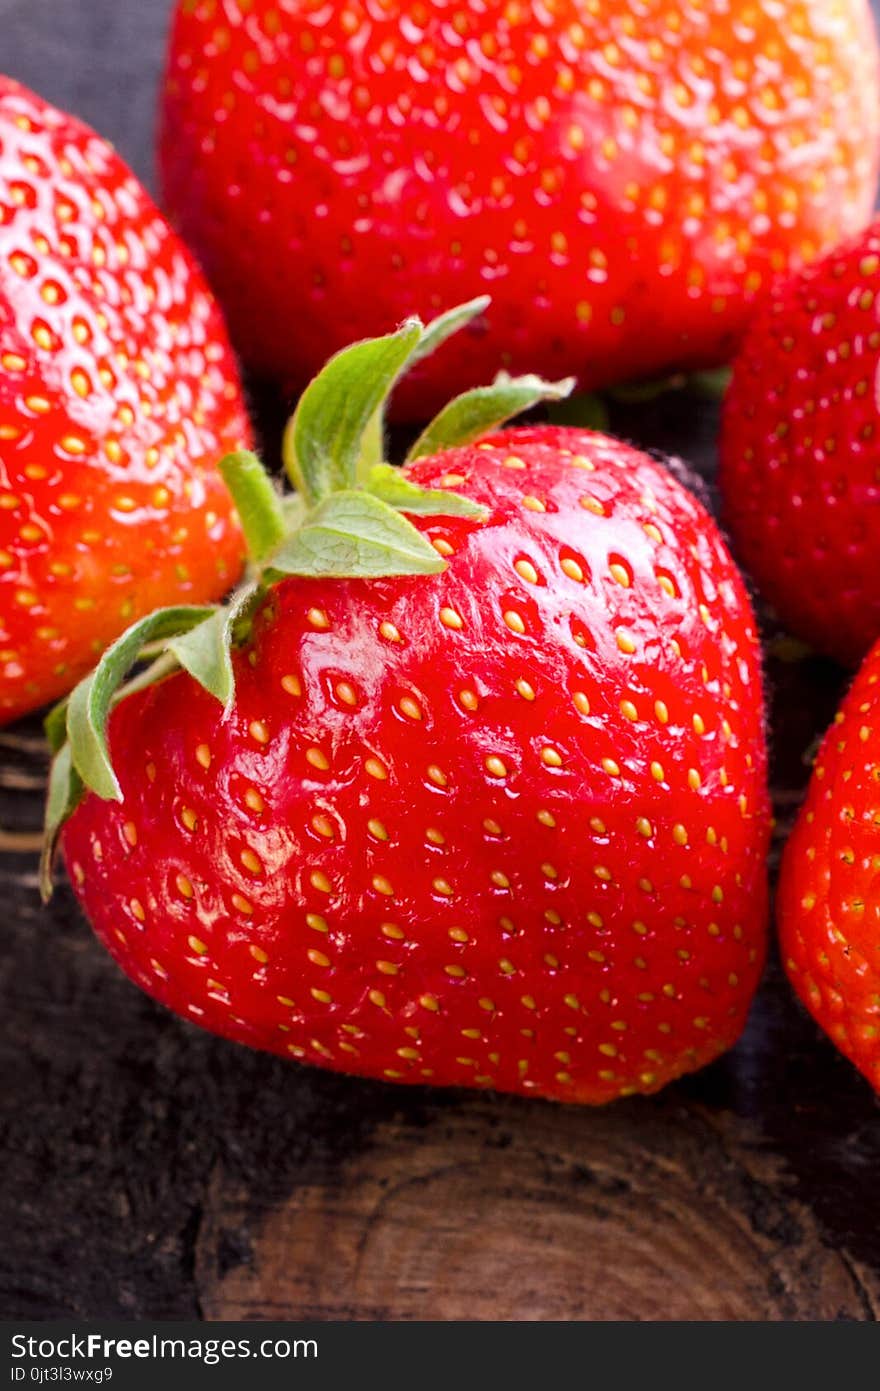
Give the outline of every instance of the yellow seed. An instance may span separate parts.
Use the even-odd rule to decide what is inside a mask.
[[[415,721],[422,719],[422,712],[421,708],[413,698],[405,695],[399,702],[399,710],[408,718]]]
[[[664,770],[661,764],[656,761],[652,761],[650,768],[651,775],[657,782],[663,782],[665,778]]]
[[[368,757],[365,762],[365,769],[370,776],[378,780],[384,780],[388,778],[387,770],[383,764],[377,759],[373,757]]]
[[[515,562],[514,567],[518,575],[526,582],[532,584],[537,584],[539,578],[538,573],[532,563],[526,559],[520,559]]]
[[[520,635],[524,634],[526,630],[525,624],[520,614],[513,610],[506,610],[503,615],[504,622],[511,631]]]
[[[541,751],[541,761],[548,767],[558,768],[563,766],[563,759],[557,750],[546,745]]]
[[[198,955],[205,955],[208,950],[207,946],[202,940],[195,936],[189,936],[187,939],[189,947]]]
[[[443,607],[440,611],[440,619],[443,625],[454,630],[460,630],[464,627],[463,619],[456,611],[449,607]]]
[[[623,631],[619,631],[616,636],[617,645],[620,651],[625,654],[632,654],[636,652],[637,646],[635,642],[629,634]]]
[[[261,744],[265,744],[269,742],[269,732],[265,723],[261,721],[252,721],[249,726],[249,732],[252,738],[257,742]]]
[[[379,633],[385,640],[393,642],[401,642],[401,635],[397,627],[391,622],[386,620],[381,623],[379,627]]]
[[[617,562],[612,562],[609,566],[610,573],[617,583],[626,588],[631,587],[631,581],[629,572],[623,565]]]
[[[532,702],[535,698],[535,693],[534,689],[529,682],[519,677],[515,684],[516,689],[519,695],[524,699]]]
[[[490,755],[485,760],[485,766],[487,771],[491,776],[501,778],[506,777],[508,770],[506,765],[501,758],[495,755]]]
[[[561,562],[561,568],[564,574],[576,582],[582,583],[585,577],[583,569],[577,561],[569,557],[565,557]]]
[[[307,617],[308,621],[312,627],[318,630],[327,630],[330,626],[330,622],[327,613],[323,610],[316,608],[311,608],[308,612]]]
[[[198,762],[204,769],[209,769],[211,762],[211,753],[209,747],[205,744],[200,744],[196,750],[196,758]]]
[[[609,758],[603,758],[602,763],[603,770],[611,777],[616,777],[620,776],[620,767],[615,761]]]

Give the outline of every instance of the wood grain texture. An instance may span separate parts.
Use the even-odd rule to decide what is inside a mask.
[[[331,1183],[323,1173],[309,1174],[283,1206],[262,1211],[251,1190],[239,1191],[219,1168],[209,1185],[207,1216],[197,1245],[197,1276],[206,1292],[205,1312],[215,1318],[285,1317],[357,1319],[654,1320],[874,1318],[880,1283],[822,1240],[815,1221],[753,1129],[673,1097],[658,1105],[617,1107],[600,1115],[506,1101],[467,1101],[418,1127],[395,1120],[378,1127],[367,1147],[342,1166]],[[228,1231],[241,1232],[243,1222],[255,1231],[248,1260],[223,1271]]]
[[[46,757],[37,721],[0,733],[0,1160],[0,1315],[11,1317],[561,1318],[875,1319],[880,1308],[880,1230],[876,1177],[880,1169],[880,1108],[867,1086],[799,1009],[773,963],[741,1044],[713,1067],[649,1100],[634,1099],[598,1113],[533,1102],[364,1083],[252,1054],[171,1018],[125,981],[91,935],[64,886],[46,911],[38,905],[33,838],[39,826]],[[808,749],[831,715],[845,676],[818,659],[790,661],[790,646],[767,624],[777,842],[783,840],[808,774]],[[616,413],[614,428],[639,442],[687,455],[711,482],[715,408],[682,392]],[[265,393],[258,396],[269,458],[281,416]]]

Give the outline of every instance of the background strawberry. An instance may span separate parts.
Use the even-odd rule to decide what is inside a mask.
[[[778,899],[778,915],[783,957],[791,982],[811,1013],[838,1046],[880,1092],[880,841],[880,646],[876,646],[865,661],[821,747],[804,804],[784,854]]]
[[[584,387],[728,358],[746,322],[749,302],[776,272],[809,261],[869,218],[875,188],[880,107],[876,40],[867,0],[781,0],[771,6],[733,0],[708,5],[567,0],[546,7],[524,1],[394,0],[381,6],[355,0],[330,8],[320,0],[280,6],[273,0],[194,0],[177,6],[168,64],[161,157],[166,203],[206,267],[226,307],[237,342],[255,368],[300,387],[331,352],[428,304],[440,309],[487,288],[495,300],[491,324],[479,322],[459,347],[422,366],[398,400],[415,419],[455,388],[489,378],[499,368],[579,373]]]
[[[243,545],[226,490],[215,469],[217,456],[247,439],[248,428],[234,364],[218,308],[187,251],[111,148],[95,134],[9,79],[0,76],[0,720],[8,720],[70,688],[129,621],[178,595],[197,600],[218,598],[239,574]]]
[[[77,775],[93,788],[64,828],[64,852],[73,885],[98,934],[128,974],[153,996],[202,1026],[260,1048],[337,1069],[398,1080],[491,1087],[592,1103],[657,1087],[719,1055],[738,1036],[763,963],[768,823],[759,652],[747,596],[715,527],[699,503],[659,464],[617,441],[585,431],[536,426],[480,436],[481,426],[550,391],[532,379],[470,394],[446,410],[415,446],[406,477],[371,462],[378,395],[364,385],[384,361],[386,380],[426,348],[417,325],[337,358],[303,398],[286,441],[289,463],[311,512],[291,534],[252,458],[225,462],[267,581],[239,604],[229,677],[217,655],[218,620],[180,610],[133,634],[72,697],[53,783],[57,822],[79,795]],[[174,651],[211,692],[183,671],[162,680],[119,701],[110,723],[111,764],[102,733],[109,691],[144,641],[174,632],[182,619],[190,632]],[[339,456],[339,430],[350,432],[348,463]]]
[[[880,633],[880,437],[878,433],[877,374],[880,367],[880,321],[877,298],[880,287],[880,222],[864,234],[797,277],[777,284],[750,327],[734,370],[723,413],[720,481],[725,519],[743,561],[789,627],[822,651],[855,665]]]

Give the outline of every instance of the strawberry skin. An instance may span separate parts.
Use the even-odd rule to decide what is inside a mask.
[[[861,1070],[876,1091],[880,1092],[880,758],[880,646],[875,646],[862,666],[819,751],[804,805],[783,856],[777,909],[783,959],[792,984],[805,1005],[841,1051]]]
[[[184,672],[120,701],[111,718],[110,741],[123,802],[86,795],[63,831],[63,850],[73,886],[100,938],[128,975],[150,994],[193,1022],[249,1045],[335,1069],[399,1081],[475,1086],[596,1104],[633,1091],[648,1092],[718,1056],[740,1034],[764,958],[768,813],[759,650],[747,594],[711,519],[668,472],[643,454],[596,433],[545,427],[513,429],[418,461],[407,469],[410,480],[470,497],[489,508],[488,519],[413,517],[449,564],[443,575],[373,580],[282,580],[269,591],[247,645],[234,653],[237,699],[228,713]]]
[[[466,383],[490,379],[498,368],[579,375],[583,387],[728,359],[747,320],[749,303],[775,273],[808,262],[870,218],[876,182],[880,105],[876,40],[868,0],[778,0],[772,6],[741,0],[682,5],[631,0],[562,0],[548,7],[521,0],[392,0],[388,3],[254,0],[197,0],[177,6],[168,61],[161,158],[166,204],[221,295],[239,348],[255,369],[299,387],[331,352],[428,304],[438,309],[487,290],[494,296],[493,318],[415,372],[399,397],[398,411],[416,417]]]
[[[0,721],[10,720],[68,690],[132,619],[178,596],[196,601],[220,596],[241,572],[242,535],[214,461],[249,435],[237,374],[218,308],[190,256],[112,149],[82,124],[57,111],[11,80],[0,76]]]
[[[740,556],[766,596],[794,632],[846,665],[857,665],[880,632],[880,434],[878,430],[876,380],[880,359],[880,322],[877,299],[880,282],[880,221],[869,230],[797,277],[776,284],[751,326],[735,366],[723,413],[720,480],[725,518]]]

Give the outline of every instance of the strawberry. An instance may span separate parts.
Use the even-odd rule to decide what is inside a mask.
[[[247,440],[248,428],[234,364],[218,308],[190,256],[115,152],[94,133],[9,79],[0,76],[0,721],[9,720],[67,691],[130,621],[178,595],[195,601],[216,599],[238,578],[243,556],[242,535],[214,462],[221,453]]]
[[[877,48],[868,0],[722,0],[685,6],[650,0],[557,0],[550,6],[514,0],[354,0],[330,7],[321,0],[185,0],[176,7],[165,87],[161,162],[166,203],[220,292],[240,349],[255,368],[299,388],[332,351],[429,303],[439,310],[486,289],[494,296],[493,320],[476,322],[460,347],[422,365],[399,398],[401,413],[416,418],[474,380],[487,380],[498,368],[579,374],[585,390],[630,377],[727,360],[746,322],[750,302],[774,273],[803,264],[868,221],[874,199],[880,119]]]
[[[778,896],[778,921],[784,962],[793,986],[813,1016],[840,1049],[880,1092],[880,643],[868,655],[820,748],[803,808],[784,852]]]
[[[252,455],[223,461],[249,535],[255,577],[226,610],[173,609],[142,622],[117,644],[49,726],[58,753],[50,799],[49,844],[64,819],[63,850],[74,888],[102,941],[136,983],[180,1014],[227,1037],[309,1063],[400,1081],[479,1086],[591,1103],[661,1085],[717,1056],[739,1035],[764,959],[768,819],[759,650],[747,595],[712,520],[668,470],[603,434],[546,425],[497,430],[515,411],[572,386],[509,378],[453,401],[419,437],[403,474],[380,462],[382,398],[403,367],[450,332],[448,316],[425,332],[418,322],[338,355],[305,393],[286,436],[287,465],[301,493],[297,509],[279,502]],[[145,642],[157,664],[117,701],[105,733],[113,691]],[[484,308],[480,301],[451,316],[456,323]]]
[[[877,297],[880,286],[880,220],[865,233],[800,275],[777,283],[751,325],[736,363],[723,411],[720,479],[725,519],[743,561],[789,628],[820,650],[855,666],[880,633],[880,573],[876,559],[880,541],[880,433],[877,418],[877,375],[880,368],[880,326]]]

